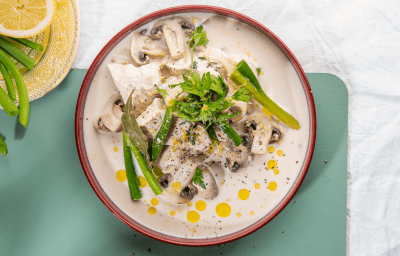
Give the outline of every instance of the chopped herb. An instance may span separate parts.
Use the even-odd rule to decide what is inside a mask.
[[[193,178],[193,183],[196,184],[200,186],[204,189],[206,189],[206,187],[203,179],[204,179],[203,175],[203,171],[197,167]]]
[[[218,64],[215,62],[209,62],[207,66],[206,67],[206,68],[210,67],[214,67],[212,66]]]
[[[162,96],[164,99],[166,95],[168,95],[167,91],[164,89],[157,88],[158,91]]]
[[[256,68],[256,70],[259,77],[261,73],[261,68]]]
[[[197,57],[202,60],[206,60],[206,58],[204,57]]]
[[[232,99],[238,101],[249,102],[251,97],[249,95],[250,92],[245,87],[241,87],[232,97]]]
[[[199,62],[195,61],[193,63],[193,69],[197,69],[197,65],[198,63]]]

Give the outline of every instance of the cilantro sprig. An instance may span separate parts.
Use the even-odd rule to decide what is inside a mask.
[[[194,49],[198,46],[206,46],[209,41],[207,38],[207,34],[206,31],[203,30],[203,26],[202,25],[198,27],[191,33],[188,43],[188,46],[191,51],[191,73],[196,65],[196,64],[193,60],[193,55]]]

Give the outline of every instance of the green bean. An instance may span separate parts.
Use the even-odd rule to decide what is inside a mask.
[[[15,59],[21,63],[23,65],[29,69],[33,68],[35,64],[35,60],[31,58],[21,50],[19,49],[14,45],[2,36],[0,34],[0,48],[2,49]]]
[[[261,91],[257,90],[256,86],[251,83],[251,81],[236,69],[235,69],[230,76],[230,78],[234,83],[240,87],[244,86],[245,88],[249,90],[251,96],[259,103],[269,111],[277,118],[289,127],[297,130],[301,128],[297,120],[279,106],[265,94],[265,93],[262,89]]]
[[[14,103],[7,94],[1,86],[0,87],[0,104],[3,108],[6,113],[10,116],[15,116],[19,114],[19,110],[18,109]]]
[[[152,160],[154,163],[158,157],[164,145],[165,140],[167,136],[172,122],[173,114],[173,107],[169,106],[166,110],[163,121],[157,134],[152,143],[152,150],[151,148],[152,154]]]
[[[1,62],[0,65],[0,71],[3,76],[4,79],[7,87],[8,94],[10,98],[12,101],[16,101],[16,97],[15,90],[12,79],[9,72],[6,68]]]
[[[28,123],[29,115],[29,101],[28,92],[24,81],[22,76],[17,67],[15,64],[4,51],[0,49],[0,62],[8,69],[15,80],[17,88],[19,100],[19,122],[26,128]]]
[[[131,149],[142,171],[143,175],[148,183],[150,187],[155,194],[156,195],[162,194],[162,190],[155,178],[150,170],[147,162],[142,152],[138,150],[138,148],[131,142],[129,138],[128,137],[127,144]],[[126,133],[123,131],[124,136],[127,136]]]
[[[8,151],[7,146],[1,134],[0,135],[0,154],[3,156],[7,155]]]
[[[125,132],[123,132],[123,143],[124,153],[125,167],[128,184],[132,200],[137,200],[141,198],[141,193],[139,187],[139,183],[140,183],[137,175],[135,169],[133,162],[131,150],[127,142],[129,139]]]
[[[223,121],[221,122],[216,122],[216,123],[221,130],[231,139],[236,147],[240,145],[242,143],[242,139],[240,137],[236,132],[229,124],[227,121]]]
[[[44,49],[42,45],[37,43],[24,38],[19,38],[7,37],[10,39],[23,45],[36,50],[39,51],[43,51],[43,49]]]
[[[207,129],[208,134],[212,142],[212,143],[214,146],[218,144],[219,142],[218,138],[213,127],[213,124],[211,124]]]

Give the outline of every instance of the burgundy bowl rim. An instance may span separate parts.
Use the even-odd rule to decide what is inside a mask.
[[[114,215],[131,228],[144,235],[160,241],[177,245],[192,246],[208,246],[226,243],[236,240],[252,233],[261,228],[279,214],[283,209],[291,200],[299,188],[304,179],[310,165],[315,146],[316,132],[316,114],[314,101],[311,89],[307,78],[300,64],[294,55],[286,45],[271,31],[263,25],[253,19],[235,11],[220,7],[204,5],[184,5],[163,9],[149,14],[135,21],[127,26],[119,32],[106,44],[93,61],[83,81],[78,97],[75,116],[75,137],[79,158],[85,174],[91,186],[96,194],[103,203]],[[309,124],[310,134],[305,159],[298,176],[292,187],[278,205],[265,216],[249,226],[236,232],[218,237],[202,239],[192,239],[180,238],[160,233],[148,228],[133,220],[114,204],[110,198],[105,194],[95,176],[89,162],[84,142],[83,129],[83,118],[84,110],[87,94],[94,76],[102,62],[111,50],[124,38],[135,29],[151,21],[164,16],[181,13],[189,13],[191,12],[201,12],[218,14],[230,17],[236,19],[245,23],[256,29],[275,43],[286,56],[293,66],[301,82],[306,96],[310,117]]]

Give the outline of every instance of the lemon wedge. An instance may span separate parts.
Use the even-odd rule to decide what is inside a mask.
[[[38,34],[45,30],[50,24],[53,18],[55,5],[54,0],[0,0],[0,34],[1,34],[18,38],[24,38],[33,36]]]

